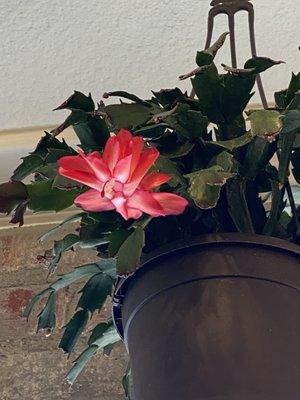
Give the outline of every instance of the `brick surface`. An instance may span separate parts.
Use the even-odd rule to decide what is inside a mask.
[[[47,287],[47,270],[37,262],[37,256],[52,246],[51,240],[42,246],[37,241],[38,237],[47,230],[50,226],[35,226],[18,229],[14,228],[0,231],[0,384],[0,400],[7,400],[59,400],[81,400],[85,399],[120,400],[124,398],[120,382],[127,362],[127,356],[121,344],[108,358],[98,353],[89,364],[84,372],[70,389],[64,378],[73,361],[85,347],[90,331],[98,322],[104,320],[110,313],[111,307],[109,302],[100,314],[95,314],[79,341],[78,347],[69,360],[57,347],[61,336],[63,327],[73,314],[76,308],[79,290],[82,285],[76,285],[72,288],[61,291],[58,296],[57,317],[57,330],[48,338],[42,333],[36,334],[36,317],[41,308],[36,309],[28,323],[21,315],[32,296]],[[60,264],[58,273],[71,271],[74,266],[81,265],[96,260],[96,253],[81,250],[67,253]],[[70,231],[65,229],[60,231],[61,237]]]

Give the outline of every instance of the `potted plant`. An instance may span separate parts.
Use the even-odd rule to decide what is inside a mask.
[[[153,92],[151,100],[143,100],[132,94],[121,91],[105,93],[103,98],[116,97],[124,99],[118,104],[95,104],[91,97],[77,91],[57,109],[69,109],[71,113],[64,123],[42,137],[35,150],[23,159],[9,182],[0,185],[0,212],[12,214],[12,223],[22,225],[26,208],[35,211],[59,211],[75,204],[80,210],[44,235],[40,240],[48,240],[65,224],[76,223],[74,232],[55,242],[52,250],[45,253],[43,260],[51,276],[56,272],[62,253],[78,247],[98,249],[99,262],[77,267],[71,272],[52,280],[49,287],[33,299],[25,313],[26,317],[43,298],[48,299],[38,317],[38,329],[50,333],[55,327],[55,305],[57,292],[80,280],[84,282],[75,314],[65,328],[59,347],[70,355],[94,312],[101,309],[109,296],[113,296],[113,319],[97,325],[92,332],[86,350],[76,361],[67,378],[72,384],[90,358],[101,349],[108,350],[123,337],[130,355],[130,366],[123,380],[126,396],[130,397],[130,369],[132,376],[135,400],[183,399],[279,399],[296,398],[300,391],[299,372],[300,368],[299,323],[300,296],[299,249],[299,220],[289,181],[291,171],[296,180],[300,180],[300,111],[299,104],[300,74],[292,76],[288,89],[275,93],[275,106],[269,109],[248,109],[257,75],[280,63],[261,56],[248,60],[241,70],[222,65],[226,72],[219,73],[214,63],[215,54],[222,47],[227,34],[223,34],[211,48],[197,53],[197,68],[179,79],[191,78],[196,99],[176,88]],[[80,142],[75,150],[57,136],[71,125]],[[29,176],[34,176],[30,184],[21,182]],[[286,210],[289,201],[292,212]]]

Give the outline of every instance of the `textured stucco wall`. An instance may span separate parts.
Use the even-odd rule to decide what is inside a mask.
[[[51,109],[58,105],[75,89],[93,93],[98,100],[104,91],[119,89],[126,89],[141,95],[146,95],[146,89],[159,89],[163,87],[170,87],[177,84],[177,76],[194,66],[193,62],[195,51],[204,45],[209,0],[183,0],[179,1],[161,0],[146,1],[142,0],[2,0],[0,7],[0,35],[1,39],[0,54],[0,129],[33,126],[55,123],[62,119],[62,113],[51,113]],[[287,61],[286,66],[281,66],[266,74],[265,82],[268,95],[276,88],[284,88],[288,79],[286,73],[298,69],[300,53],[297,49],[300,36],[300,0],[254,0],[257,17],[257,31],[259,54]],[[241,59],[247,59],[249,52],[247,44],[246,15],[240,14],[237,32]],[[219,25],[216,34],[226,30],[225,15],[218,19]],[[222,55],[222,61],[228,62],[228,52]]]

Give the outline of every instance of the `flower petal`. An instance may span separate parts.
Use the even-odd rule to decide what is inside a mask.
[[[143,214],[143,212],[139,210],[133,208],[127,207],[127,213],[128,219],[139,219]]]
[[[144,139],[141,137],[134,137],[132,140],[132,157],[130,173],[130,178],[138,165],[144,146]]]
[[[140,184],[141,187],[146,190],[151,190],[169,181],[170,180],[170,176],[167,174],[158,172],[154,172],[145,176],[142,180]]]
[[[111,136],[107,141],[104,150],[103,155],[103,159],[112,173],[120,157],[120,144],[116,136]]]
[[[72,169],[66,169],[62,167],[59,167],[59,171],[58,169],[59,174],[63,176],[73,180],[79,182],[92,188],[101,191],[103,190],[104,184],[98,180],[94,174],[78,170]]]
[[[122,194],[118,194],[111,200],[115,207],[117,212],[122,215],[122,216],[125,220],[129,220],[127,208],[126,204],[127,200]]]
[[[159,203],[163,210],[165,216],[166,215],[178,215],[183,213],[188,204],[188,201],[184,198],[178,195],[171,193],[161,192],[153,192],[152,195],[157,202]]]
[[[117,133],[117,135],[116,137],[119,143],[120,147],[120,158],[123,158],[131,154],[132,146],[132,141],[133,137],[131,133],[128,130],[122,129]]]
[[[80,195],[76,198],[74,203],[78,206],[87,211],[96,212],[113,210],[115,207],[113,203],[108,199],[106,197],[102,197],[100,192],[97,190],[92,189]]]
[[[159,157],[159,153],[157,149],[153,148],[146,148],[142,153],[139,160],[138,164],[136,168],[133,172],[130,178],[130,181],[126,184],[124,188],[124,192],[126,196],[130,196],[136,189],[140,183],[142,179],[157,159]]]
[[[125,183],[128,179],[129,178],[131,165],[132,155],[130,155],[126,157],[118,161],[118,162],[113,172],[113,175],[115,179],[123,183]]]
[[[101,155],[98,151],[95,151],[87,155],[85,155],[82,151],[81,155],[86,161],[91,169],[92,169],[95,175],[100,181],[105,182],[111,177],[111,174],[109,169],[103,159]]]
[[[153,193],[147,191],[141,190],[136,190],[132,196],[128,199],[127,204],[128,207],[133,208],[139,209],[141,211],[154,217],[156,217],[164,215],[164,214],[163,210],[158,201],[154,200]]]
[[[72,156],[65,156],[61,157],[58,161],[59,166],[67,170],[75,170],[89,173],[93,174],[93,171],[89,165],[84,158],[80,155]]]
[[[163,193],[149,192],[141,190],[138,190],[128,199],[127,206],[130,207],[136,208],[154,217],[170,215],[177,215],[183,213],[185,209],[188,204],[188,201],[182,197],[171,193]]]

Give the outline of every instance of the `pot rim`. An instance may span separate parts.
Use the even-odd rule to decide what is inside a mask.
[[[122,308],[123,300],[126,294],[127,288],[130,282],[137,278],[140,273],[144,272],[147,267],[151,262],[168,254],[172,254],[185,249],[193,248],[197,246],[210,246],[222,244],[227,244],[231,245],[238,244],[254,245],[276,249],[288,253],[293,253],[295,255],[300,257],[300,246],[286,240],[273,237],[255,234],[231,233],[216,233],[214,234],[202,235],[193,237],[188,239],[179,240],[158,248],[158,249],[142,257],[141,263],[137,270],[132,274],[126,277],[119,278],[117,282],[113,297],[113,302],[112,315],[115,327],[121,338],[123,339]]]

